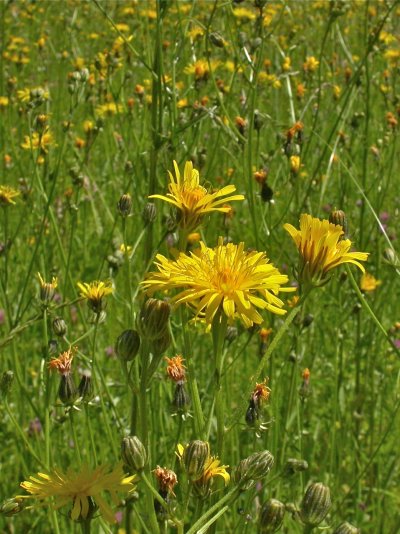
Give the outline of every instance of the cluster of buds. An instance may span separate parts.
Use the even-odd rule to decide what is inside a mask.
[[[89,78],[90,74],[88,68],[82,68],[81,70],[77,70],[68,73],[68,92],[72,95],[76,93],[85,85]]]

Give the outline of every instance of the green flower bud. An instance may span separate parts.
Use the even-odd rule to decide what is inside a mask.
[[[307,470],[308,468],[308,464],[305,460],[289,458],[286,463],[284,470],[284,474],[288,476],[290,476],[298,472],[302,472]]]
[[[311,526],[317,526],[322,522],[328,513],[331,507],[330,489],[321,483],[312,483],[307,489],[302,501],[300,508],[300,517],[304,524]]]
[[[138,353],[140,346],[140,339],[139,335],[137,331],[128,329],[121,333],[116,342],[115,347],[115,351],[118,357],[123,361],[132,361]]]
[[[190,403],[190,398],[186,390],[185,386],[183,382],[177,382],[176,384],[173,401],[173,405],[177,410],[179,412],[185,412]]]
[[[0,506],[0,513],[1,513],[8,517],[16,514],[22,511],[24,506],[24,499],[19,498],[17,497],[13,497],[15,498],[6,499]]]
[[[138,472],[142,471],[146,464],[147,460],[147,454],[146,450],[144,446],[137,436],[129,436],[122,439],[121,446],[121,455],[124,462],[128,467],[134,471]]]
[[[274,457],[268,450],[254,453],[247,458],[241,461],[237,467],[234,474],[234,481],[245,489],[250,488],[256,480],[260,480],[266,476],[272,467],[274,462]]]
[[[344,233],[343,238],[347,238],[348,232],[348,224],[346,216],[343,210],[335,210],[333,211],[332,211],[329,217],[329,222],[333,224],[338,225],[342,227]]]
[[[209,36],[209,38],[212,44],[217,47],[220,48],[224,48],[225,46],[225,41],[221,35],[217,32],[212,32]]]
[[[147,203],[144,208],[142,214],[143,221],[145,224],[149,224],[153,223],[156,218],[157,214],[157,209],[155,204],[153,203]]]
[[[285,513],[285,505],[278,500],[272,498],[265,502],[261,509],[259,519],[259,524],[260,534],[268,534],[273,533],[278,531],[282,524]]]
[[[56,336],[62,337],[66,335],[67,331],[67,325],[64,319],[60,317],[56,317],[53,321],[53,330]]]
[[[153,341],[152,350],[153,348],[154,353],[156,356],[161,355],[168,349],[172,341],[171,335],[170,334],[168,330],[165,330],[165,331],[161,337]]]
[[[132,206],[132,200],[130,195],[129,194],[125,194],[120,197],[120,198],[117,204],[117,209],[119,213],[122,217],[126,217],[131,214]]]
[[[168,326],[170,311],[170,305],[165,301],[153,298],[149,298],[143,305],[140,312],[137,323],[138,329],[141,335],[150,340],[160,339],[164,334]]]
[[[360,534],[361,530],[347,522],[345,522],[341,524],[334,530],[333,534]]]
[[[58,391],[58,396],[62,403],[65,405],[73,404],[77,397],[78,393],[72,376],[69,372],[61,375],[60,379],[60,383]]]
[[[197,440],[192,441],[185,447],[182,458],[185,469],[188,476],[192,480],[198,480],[202,476],[204,469],[205,464],[210,454],[210,448],[208,442]]]
[[[81,380],[78,387],[78,391],[79,395],[82,399],[82,400],[87,401],[91,399],[93,395],[93,386],[92,382],[91,373],[89,370],[85,370],[82,374]]]

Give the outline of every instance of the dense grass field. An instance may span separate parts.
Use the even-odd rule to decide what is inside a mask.
[[[400,3],[394,0],[275,1],[241,0],[0,0],[0,504],[0,531],[9,534],[122,533],[281,533],[394,534],[400,533],[400,389],[399,221]]]

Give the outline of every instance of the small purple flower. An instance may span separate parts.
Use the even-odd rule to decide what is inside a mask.
[[[36,417],[36,418],[30,421],[28,429],[28,435],[31,437],[35,435],[39,435],[42,431],[42,426],[40,421],[38,417]]]
[[[388,222],[390,218],[390,214],[387,212],[385,211],[380,213],[379,218],[381,222],[383,224]]]
[[[5,311],[4,309],[0,309],[0,326],[4,324],[5,322]]]
[[[121,511],[117,511],[114,516],[117,523],[120,524],[122,523],[123,517],[123,512]]]
[[[395,339],[394,341],[393,339],[393,344],[396,349],[400,349],[400,339]]]
[[[115,357],[115,351],[113,346],[109,346],[105,348],[105,354],[109,357],[111,358]]]

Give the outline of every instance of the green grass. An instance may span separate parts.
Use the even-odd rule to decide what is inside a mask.
[[[160,532],[204,532],[196,528],[221,513],[209,527],[210,533],[257,533],[260,506],[272,496],[288,508],[280,532],[308,532],[295,513],[310,482],[321,482],[331,488],[332,508],[321,526],[332,532],[345,520],[367,533],[399,533],[399,350],[392,345],[399,339],[399,265],[396,252],[399,223],[399,60],[398,1],[268,2],[258,9],[252,1],[137,1],[61,1],[1,2],[0,145],[2,168],[0,183],[20,190],[15,205],[0,205],[0,372],[15,374],[10,390],[0,398],[0,501],[25,493],[18,484],[42,470],[104,464],[114,466],[121,460],[120,445],[123,436],[137,434],[146,445],[148,457],[144,480],[137,482],[137,496],[114,508],[123,512],[121,525],[108,525],[97,515],[91,523],[92,532],[156,532],[153,499],[158,487],[152,471],[157,465],[175,470],[178,480],[168,518],[159,516]],[[183,355],[188,373],[189,411],[184,417],[173,408],[174,383],[167,377],[164,357],[146,385],[142,385],[153,347],[144,341],[129,375],[112,350],[121,331],[134,327],[145,296],[139,286],[157,253],[172,257],[182,235],[167,204],[156,199],[156,220],[146,224],[142,215],[151,193],[165,194],[174,159],[182,167],[190,159],[208,188],[233,184],[246,200],[232,203],[233,217],[218,213],[205,217],[198,231],[208,247],[216,246],[219,236],[267,254],[273,264],[294,283],[299,254],[282,224],[297,225],[301,212],[326,219],[334,208],[345,210],[354,250],[370,252],[366,270],[381,282],[374,291],[359,293],[360,271],[355,267],[334,269],[330,283],[313,290],[272,351],[261,359],[259,326],[247,329],[237,320],[233,338],[219,344],[222,372],[217,372],[212,335],[183,308],[172,309],[170,321],[171,344],[164,356]],[[220,450],[221,420],[225,429],[222,462],[232,475],[237,464],[256,451],[270,450],[276,461],[270,473],[248,491],[238,491],[233,478],[227,487],[217,478],[207,499],[196,496],[175,453],[177,444],[207,438],[214,455]],[[68,505],[55,513],[47,505],[0,518],[0,531],[32,533],[79,532],[82,526],[70,520]],[[65,407],[57,396],[59,376],[48,371],[48,360],[71,347],[78,347],[72,367],[76,384],[84,370],[92,370],[93,398]],[[109,279],[113,285],[103,322],[97,320],[80,297],[77,283]],[[246,425],[246,411],[254,384],[266,378],[272,394],[255,426]],[[40,303],[37,271],[48,281],[58,276],[57,296],[47,308]],[[20,147],[48,125],[54,137],[45,153]],[[285,319],[264,311],[264,328],[273,328],[268,344],[285,328]],[[264,200],[253,173],[265,169],[273,201]],[[117,201],[127,192],[132,198],[132,214],[125,219],[118,214]],[[290,475],[284,468],[289,457],[308,462],[307,470]],[[69,326],[65,339],[56,339],[51,323],[61,316]],[[41,87],[48,92],[48,98],[36,98],[32,91],[24,102],[17,91]],[[201,59],[209,73],[201,79],[186,68]],[[299,120],[304,126],[301,136],[288,143],[288,130]],[[113,102],[120,112],[102,116],[98,106]],[[302,167],[291,173],[290,157],[299,154]],[[319,62],[313,73],[303,68],[309,56]],[[302,372],[310,369],[310,386],[304,394]],[[130,259],[119,250],[124,243],[135,248]],[[247,18],[238,17],[238,9],[247,9]],[[92,121],[89,133],[85,132],[84,121]],[[289,68],[283,69],[285,56],[291,59]],[[240,130],[237,116],[247,121]]]

